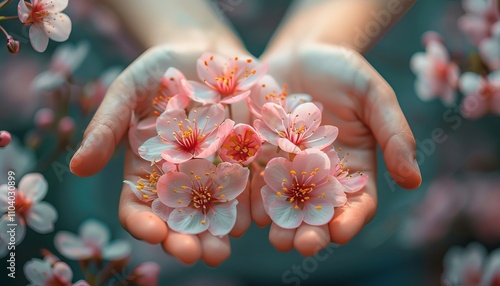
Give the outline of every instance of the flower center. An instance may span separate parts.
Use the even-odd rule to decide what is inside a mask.
[[[136,185],[137,190],[141,191],[145,190],[143,189],[149,190],[153,193],[157,193],[157,191],[156,187],[160,176],[158,174],[157,169],[153,168],[151,173],[145,175],[145,178],[140,178],[137,182],[137,187]],[[148,199],[150,197],[146,194],[141,195],[144,199]]]
[[[487,100],[490,99],[496,90],[496,87],[488,83],[484,83],[481,87],[481,92],[480,92],[483,98]]]
[[[202,143],[207,136],[204,132],[206,125],[199,128],[197,124],[197,119],[188,120],[187,118],[177,124],[179,131],[173,133],[173,135],[180,147],[186,151],[191,152],[195,150],[200,143]],[[186,122],[186,126],[184,125],[184,121]],[[196,113],[196,110],[192,111]]]
[[[41,2],[37,0],[32,4],[28,2],[26,2],[26,6],[31,10],[31,13],[29,18],[24,24],[28,25],[30,24],[43,22],[44,18],[49,15],[49,13]],[[49,5],[53,3],[51,2],[50,3],[46,3],[44,4]]]
[[[24,216],[30,209],[32,205],[32,201],[30,199],[26,198],[24,194],[23,194],[17,190],[16,193],[15,210],[19,215]]]
[[[294,170],[290,170],[290,174],[292,175],[292,182],[290,182],[286,179],[282,179],[282,189],[285,196],[287,196],[286,200],[293,204],[295,204],[294,209],[302,209],[305,202],[310,199],[309,193],[313,190],[316,184],[311,182],[314,176],[319,169],[320,168],[315,168],[315,170],[309,173],[304,171],[299,174]],[[283,195],[280,191],[275,194],[279,197]]]
[[[296,145],[300,147],[303,147],[299,144],[303,141],[305,133],[308,129],[308,125],[307,127],[303,122],[296,122],[296,118],[294,118],[289,126],[284,130],[286,131],[277,131],[280,136],[284,138],[286,138]],[[298,115],[294,116],[298,118]]]
[[[166,109],[168,103],[171,98],[171,96],[166,95],[167,93],[169,83],[167,80],[163,79],[160,84],[158,88],[158,93],[159,95],[154,98],[153,102],[154,114],[158,116],[162,114]],[[173,81],[175,80],[172,76],[169,80]]]
[[[224,148],[228,150],[228,157],[237,161],[241,163],[247,160],[255,155],[259,147],[259,143],[254,140],[255,133],[250,130],[246,130],[245,134],[235,134],[229,137],[227,141],[225,141],[229,143],[223,145],[223,149]]]
[[[448,68],[447,64],[446,64],[442,62],[438,62],[436,67],[436,71],[437,77],[443,81],[446,81],[448,77]]]

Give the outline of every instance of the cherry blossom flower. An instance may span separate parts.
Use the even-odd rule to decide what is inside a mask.
[[[330,174],[334,176],[339,182],[343,186],[344,192],[349,193],[353,193],[358,191],[362,189],[366,184],[368,180],[368,176],[363,174],[359,172],[351,174],[348,168],[346,171],[345,166],[346,162],[345,157],[341,160],[338,155],[338,153],[332,148],[326,152],[330,160],[331,166],[331,170]]]
[[[107,227],[100,222],[94,219],[88,219],[79,226],[79,236],[66,231],[61,231],[56,234],[54,239],[54,243],[57,249],[61,254],[69,259],[76,260],[85,260],[90,259],[100,261],[101,259],[113,261],[121,260],[129,255],[131,250],[128,242],[124,240],[116,240],[109,243],[110,233]]]
[[[139,154],[144,159],[153,162],[158,161],[162,158],[169,162],[177,164],[184,162],[192,158],[205,158],[215,153],[221,146],[223,141],[234,125],[234,121],[230,120],[224,120],[225,114],[223,106],[219,104],[192,109],[186,117],[186,112],[182,109],[169,109],[159,116],[156,122],[156,128],[159,135],[147,140],[144,144],[139,147]]]
[[[190,100],[181,82],[186,80],[185,76],[178,70],[170,66],[162,77],[158,91],[158,95],[154,97],[153,103],[154,113],[158,116],[163,113],[167,109],[185,109],[188,105]]]
[[[338,181],[333,176],[329,175],[331,165],[328,156],[320,150],[314,149],[308,149],[299,152],[291,162],[286,159],[281,157],[270,160],[264,172],[264,179],[266,184],[261,190],[265,211],[278,226],[288,229],[292,229],[296,228],[303,222],[312,225],[323,225],[327,223],[332,219],[334,212],[334,207],[342,206],[346,203],[347,199],[342,187]]]
[[[30,149],[23,146],[16,137],[12,137],[11,143],[7,146],[3,148],[0,148],[0,182],[7,182],[7,175],[8,171],[14,171],[16,175],[20,177],[32,170],[34,167],[34,162],[36,162],[36,158],[34,152]]]
[[[282,106],[287,113],[292,112],[299,104],[311,101],[311,96],[307,94],[288,94],[286,90],[286,86],[281,87],[271,75],[266,75],[252,87],[251,92],[247,100],[250,111],[258,118],[261,118],[261,110],[265,103],[269,102],[273,102]]]
[[[462,113],[465,117],[473,119],[479,118],[489,113],[500,115],[500,71],[491,72],[487,77],[483,77],[478,74],[471,72],[467,72],[462,75],[460,79],[460,88],[465,96],[462,103]]]
[[[462,0],[463,9],[465,10],[466,14],[461,17],[458,22],[458,26],[461,31],[468,36],[473,43],[477,45],[483,40],[491,35],[490,32],[491,26],[496,22],[500,20],[500,15],[497,0]]]
[[[161,269],[157,262],[144,262],[134,268],[125,280],[133,285],[150,286],[154,286],[158,285],[158,277]]]
[[[491,29],[492,31],[492,36],[489,38],[483,40],[479,43],[478,47],[481,57],[488,67],[492,70],[496,70],[500,69],[500,21],[493,25]]]
[[[197,60],[197,70],[198,76],[203,83],[191,81],[189,86],[187,81],[183,81],[189,97],[195,101],[206,104],[216,103],[231,104],[245,99],[250,93],[251,88],[258,80],[262,78],[267,71],[267,65],[261,64],[256,60],[248,57],[241,57],[227,58],[223,56],[209,53],[205,53]]]
[[[60,12],[68,6],[68,0],[30,0],[30,3],[20,0],[18,7],[18,15],[21,22],[25,25],[31,25],[29,32],[30,42],[34,49],[38,52],[42,52],[46,50],[49,38],[58,42],[62,42],[67,40],[71,32],[71,19],[65,14]]]
[[[62,262],[56,257],[50,254],[45,256],[43,260],[41,259],[33,258],[24,265],[24,274],[29,281],[31,286],[49,286],[53,285],[64,286],[69,286],[71,285],[78,286],[91,285],[86,282],[81,280],[72,285],[73,272],[66,263]]]
[[[159,162],[162,164],[158,165],[156,164],[152,165],[152,170],[142,177],[139,178],[136,184],[130,181],[126,180],[123,182],[130,186],[131,189],[137,197],[139,199],[145,202],[153,201],[158,198],[157,191],[157,183],[160,176],[166,173],[171,172],[176,170],[176,165],[168,162]]]
[[[123,70],[123,67],[116,66],[107,69],[100,75],[98,79],[89,83],[85,85],[83,95],[79,99],[79,105],[83,112],[86,114],[96,110],[103,100],[108,88]]]
[[[167,223],[172,230],[189,234],[197,234],[208,230],[213,236],[223,236],[229,233],[235,224],[237,211],[236,206],[238,202],[236,199],[246,188],[249,175],[249,170],[238,164],[223,162],[215,166],[210,161],[203,159],[194,159],[179,165],[179,172],[172,172],[161,176],[158,182],[158,197],[163,204],[173,209],[168,217]]]
[[[416,75],[415,90],[417,95],[421,100],[426,101],[437,97],[441,99],[445,105],[449,105],[453,104],[456,98],[455,88],[457,84],[459,75],[459,69],[457,65],[450,61],[449,53],[441,42],[437,40],[428,40],[429,38],[426,41],[426,53],[420,52],[412,56],[410,65],[412,70]]]
[[[483,274],[483,268],[487,252],[483,246],[477,243],[471,243],[464,249],[460,247],[453,247],[447,252],[444,258],[444,265],[443,282],[447,285],[482,285],[481,282]]]
[[[49,69],[39,74],[31,83],[32,90],[39,93],[51,91],[63,85],[70,76],[80,67],[90,50],[90,44],[85,41],[80,41],[78,44],[74,45],[68,43],[61,45],[54,51],[50,64]]]
[[[304,103],[297,106],[293,112],[289,113],[280,105],[271,102],[264,104],[261,111],[262,119],[255,120],[254,125],[258,132],[270,143],[281,148],[284,151],[290,153],[297,153],[304,149],[311,148],[322,149],[332,144],[335,140],[338,134],[338,128],[330,125],[320,126],[322,115],[321,110],[313,103]]]
[[[24,176],[20,181],[17,189],[12,190],[7,184],[0,186],[0,212],[5,214],[0,221],[9,220],[8,210],[10,205],[8,197],[14,192],[15,194],[15,215],[18,220],[17,230],[19,231],[19,236],[15,235],[18,240],[22,240],[21,233],[25,233],[25,228],[26,224],[36,232],[44,234],[53,231],[55,222],[57,218],[57,211],[51,204],[41,201],[46,195],[48,187],[47,182],[41,174],[35,173],[31,173]]]
[[[257,132],[250,126],[246,124],[237,124],[226,138],[222,145],[219,155],[223,161],[233,163],[238,163],[243,165],[247,165],[254,161],[259,156],[262,151],[262,140]]]
[[[4,130],[0,130],[0,148],[3,148],[7,146],[11,143],[12,138],[10,133],[9,132]]]

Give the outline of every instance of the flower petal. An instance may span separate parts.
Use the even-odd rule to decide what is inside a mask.
[[[253,68],[253,72],[249,73],[247,77],[244,77],[243,81],[239,82],[238,87],[237,85],[238,90],[247,90],[249,89],[257,83],[266,73],[268,69],[268,64],[264,63]],[[252,67],[249,68],[252,69]]]
[[[68,0],[42,0],[40,4],[41,4],[44,6],[44,10],[45,10],[52,13],[57,13],[64,10],[68,5]]]
[[[304,218],[304,214],[303,214],[302,210],[294,208],[294,204],[284,200],[274,200],[269,206],[269,211],[268,213],[274,223],[283,228],[288,229],[294,229],[298,227],[302,222]]]
[[[47,182],[42,174],[36,173],[31,173],[25,175],[21,180],[18,187],[19,191],[25,195],[34,202],[37,202],[44,198],[47,192],[48,186]]]
[[[46,34],[44,30],[42,29],[41,25],[36,24],[32,24],[29,31],[29,36],[31,44],[35,51],[40,52],[44,52],[46,49],[48,45],[49,38]]]
[[[167,147],[171,147],[164,150],[163,150],[161,154],[160,154],[162,158],[168,162],[176,164],[180,164],[185,162],[193,158],[193,154],[187,151],[180,149],[175,148],[175,149],[170,146]]]
[[[340,181],[344,188],[344,192],[348,193],[352,193],[356,192],[360,190],[366,185],[368,180],[368,176],[366,175],[354,175],[351,177],[347,176],[344,180]]]
[[[173,208],[168,207],[159,200],[161,199],[158,198],[153,201],[151,205],[152,212],[166,222],[167,222],[168,218],[170,214],[173,210]]]
[[[334,214],[334,207],[330,201],[323,199],[316,198],[312,198],[304,204],[303,213],[304,211],[304,222],[308,224],[318,226],[327,224],[332,218]]]
[[[236,221],[237,213],[236,205],[239,203],[235,200],[234,201],[215,205],[214,206],[212,211],[209,211],[207,217],[210,222],[208,230],[212,235],[217,236],[223,236],[228,234],[232,229]]]
[[[198,234],[208,229],[210,221],[206,219],[202,212],[197,209],[189,207],[184,208],[177,208],[173,210],[169,217],[167,222],[169,227],[175,231],[187,234]]]
[[[306,150],[299,152],[294,159],[291,165],[291,169],[295,171],[298,175],[304,172],[308,175],[314,172],[314,175],[312,176],[313,180],[317,183],[322,180],[327,176],[330,171],[331,166],[330,161],[326,153],[316,149],[306,149]]]
[[[459,80],[459,85],[460,89],[463,93],[467,95],[472,94],[477,91],[477,89],[479,86],[481,82],[481,77],[479,74],[471,72],[466,72],[464,73],[463,73]]]
[[[93,219],[88,219],[79,227],[79,232],[80,236],[85,243],[93,245],[102,247],[104,245],[109,241],[110,235],[109,229],[104,224],[97,220]]]
[[[158,181],[157,185],[158,193],[158,197],[162,203],[169,207],[176,208],[182,207],[186,207],[190,204],[191,200],[191,187],[192,183],[190,178],[186,174],[179,172],[173,173],[168,173],[161,176]]]
[[[214,104],[220,101],[220,96],[218,92],[211,88],[205,85],[198,82],[182,80],[181,82],[182,86],[186,93],[186,95],[194,101],[205,104]]]
[[[55,236],[54,240],[54,244],[57,250],[64,256],[69,259],[76,260],[81,260],[89,258],[93,255],[92,249],[86,246],[85,245],[81,238],[77,236],[72,233],[64,231],[59,231]]]
[[[51,274],[51,266],[49,262],[37,258],[33,258],[24,265],[24,273],[26,277],[32,284],[37,285],[45,285],[45,282],[50,278]]]
[[[113,261],[120,260],[130,255],[131,250],[131,246],[129,242],[124,240],[116,240],[106,245],[102,248],[102,257],[103,259]]]
[[[197,66],[197,72],[198,76],[202,82],[206,82],[212,85],[216,85],[217,83],[215,80],[215,78],[220,76],[223,72],[226,65],[227,65],[228,59],[220,55],[209,53],[204,53],[197,61],[196,68]]]
[[[273,103],[265,103],[261,110],[262,120],[268,127],[270,129],[274,131],[278,130],[282,130],[284,129],[283,125],[283,121],[288,117],[285,110],[284,111],[283,107],[277,104]]]
[[[227,104],[232,104],[241,101],[245,99],[249,96],[250,92],[251,91],[243,91],[245,92],[238,93],[232,94],[234,95],[224,97],[221,101],[220,99],[220,103]]]
[[[322,149],[330,145],[335,141],[337,137],[339,132],[337,127],[328,125],[324,125],[326,126],[321,126],[316,129],[313,134],[306,139],[302,144],[307,148],[311,148]]]
[[[29,19],[31,12],[28,8],[25,1],[23,0],[24,1],[19,1],[18,6],[18,16],[21,23],[24,23]]]
[[[159,136],[156,136],[149,139],[140,146],[138,150],[139,155],[144,159],[151,162],[157,162],[161,160],[161,154],[167,147],[167,143],[166,145]]]
[[[63,13],[59,13],[55,14],[50,12],[44,19],[43,24],[43,28],[47,36],[51,39],[57,42],[62,42],[68,39],[72,29],[72,25],[71,20],[67,15]]]
[[[243,192],[247,186],[250,170],[238,164],[225,162],[219,163],[216,168],[216,172],[213,180],[214,182],[214,187],[217,188],[214,195],[218,199],[222,201],[229,200],[233,200]]]
[[[16,239],[16,245],[20,244],[24,239],[26,230],[25,221],[17,216],[14,217],[14,221],[11,220],[12,217],[8,216],[8,214],[4,214],[0,219],[0,240],[3,240],[8,241],[12,229],[14,229],[14,231]],[[10,226],[12,225],[16,225],[14,227]]]
[[[285,152],[290,153],[296,154],[300,152],[301,150],[298,146],[291,142],[289,139],[285,138],[278,138],[277,140],[277,144],[279,148]]]
[[[291,178],[290,171],[292,163],[286,159],[281,157],[277,157],[270,160],[266,166],[264,173],[264,180],[267,185],[275,192],[282,190],[282,185],[284,179],[290,182]]]
[[[62,262],[59,261],[54,264],[52,269],[51,271],[53,276],[57,277],[59,282],[70,284],[73,277],[73,273],[70,267],[66,263]]]
[[[26,216],[26,221],[29,226],[34,230],[42,234],[51,232],[54,228],[54,224],[57,218],[57,212],[55,208],[50,204],[46,202],[40,202],[33,205],[30,209]]]

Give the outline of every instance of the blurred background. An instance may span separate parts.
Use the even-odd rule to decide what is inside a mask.
[[[145,261],[155,261],[161,265],[160,285],[289,285],[358,285],[442,285],[443,255],[453,246],[465,246],[474,241],[481,243],[490,251],[500,247],[500,118],[490,114],[476,120],[464,119],[458,106],[447,106],[437,99],[425,102],[417,97],[414,87],[415,77],[409,65],[412,54],[425,51],[420,36],[429,29],[441,33],[453,59],[462,63],[475,48],[458,29],[457,20],[464,12],[460,1],[442,0],[419,0],[409,12],[365,57],[392,86],[417,140],[418,158],[424,181],[419,189],[411,191],[402,190],[389,179],[383,161],[379,162],[378,186],[379,204],[376,217],[362,232],[346,245],[329,247],[316,258],[305,258],[295,251],[280,254],[268,241],[268,228],[251,227],[242,238],[231,240],[232,256],[217,268],[211,268],[200,262],[192,266],[185,266],[163,252],[160,246],[151,246],[130,237],[119,224],[117,214],[119,194],[122,187],[123,147],[100,174],[87,178],[79,178],[69,172],[69,161],[109,82],[142,51],[122,29],[117,19],[95,1],[71,0],[66,12],[73,20],[73,30],[68,41],[81,55],[81,63],[75,63],[70,84],[66,85],[68,95],[52,93],[50,84],[57,84],[57,79],[51,78],[33,87],[32,82],[38,74],[56,66],[51,56],[61,44],[50,41],[47,51],[38,54],[29,47],[27,28],[15,23],[5,23],[4,27],[21,42],[21,53],[13,56],[4,48],[0,48],[0,130],[9,130],[17,140],[7,148],[0,150],[0,184],[6,183],[3,170],[17,167],[19,181],[22,173],[41,172],[49,183],[49,190],[45,200],[55,206],[59,214],[53,233],[39,234],[28,228],[25,239],[16,249],[17,277],[14,282],[6,277],[3,259],[0,263],[0,285],[25,285],[29,283],[22,274],[22,264],[35,257],[41,258],[40,249],[47,249],[57,255],[73,269],[74,281],[83,278],[78,263],[62,257],[54,247],[54,234],[62,230],[76,233],[80,224],[88,218],[98,219],[108,226],[114,239],[126,239],[132,244],[131,267]],[[259,57],[291,2],[286,0],[266,1],[247,0],[237,1],[221,0],[215,3],[233,24],[252,54]],[[52,120],[49,112],[36,113],[43,107],[54,108],[62,99],[72,101],[68,113],[71,118],[62,123]],[[2,10],[5,15],[16,14],[16,3]],[[432,140],[436,131],[447,140]],[[304,270],[300,275],[293,272],[298,265]]]

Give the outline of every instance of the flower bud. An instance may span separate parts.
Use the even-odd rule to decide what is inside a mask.
[[[12,140],[11,135],[9,132],[5,131],[0,131],[0,147],[6,147],[11,141]]]
[[[42,130],[46,130],[50,128],[54,123],[54,113],[52,109],[48,108],[43,108],[39,110],[35,114],[34,118],[34,122],[37,128],[41,129]]]
[[[73,119],[71,117],[67,116],[61,118],[58,124],[58,131],[61,136],[68,137],[71,135],[75,128],[75,124]]]
[[[14,39],[10,36],[8,36],[7,39],[7,47],[10,53],[14,55],[15,54],[19,53],[20,49],[20,45],[19,41],[18,41]]]

